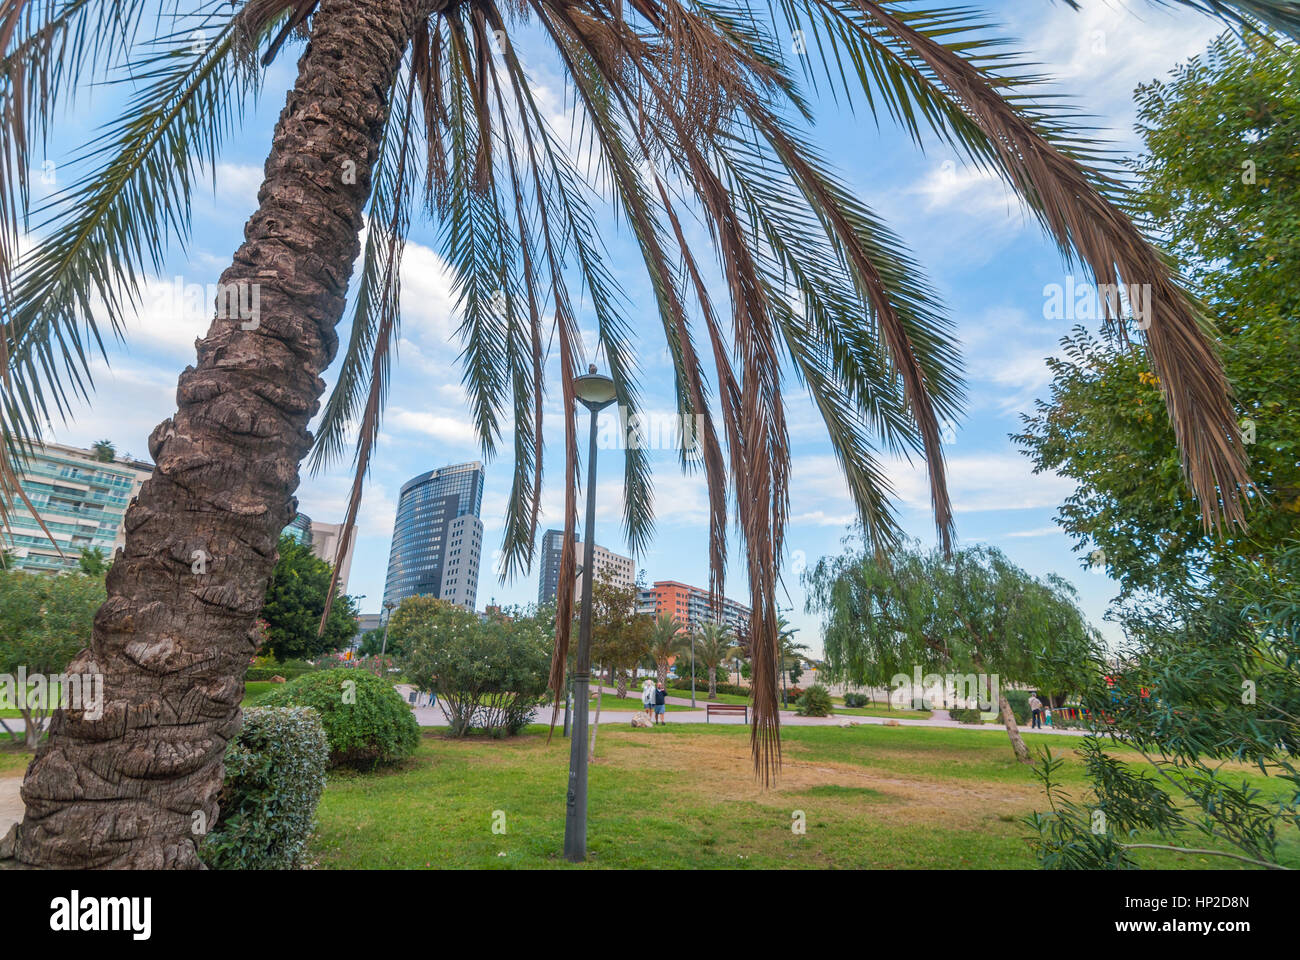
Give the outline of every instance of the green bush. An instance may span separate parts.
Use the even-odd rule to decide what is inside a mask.
[[[452,736],[463,736],[476,727],[496,737],[516,735],[530,720],[537,707],[547,701],[550,662],[549,641],[534,619],[480,621],[473,613],[449,606],[431,612],[410,628],[406,674],[418,689],[435,689],[451,721]]]
[[[828,688],[820,684],[815,684],[803,692],[798,702],[797,713],[801,716],[824,717],[831,715],[833,704]]]
[[[245,710],[242,726],[225,753],[225,777],[219,800],[219,821],[202,842],[198,851],[203,862],[212,869],[294,869],[302,866],[307,843],[313,831],[315,811],[325,785],[330,746],[318,714],[310,708],[253,708]]]
[[[982,711],[975,709],[953,709],[948,712],[952,720],[967,724],[983,724]]]
[[[258,706],[302,706],[317,709],[329,741],[331,766],[344,765],[368,770],[381,763],[393,763],[409,757],[419,744],[419,726],[410,708],[389,681],[359,669],[332,669],[305,674],[266,694],[256,702]]]
[[[847,693],[844,695],[845,707],[858,708],[867,707],[871,702],[869,695],[860,693]]]
[[[1028,704],[1030,693],[1024,690],[1003,690],[1002,695],[1006,697],[1012,709],[1017,724],[1025,724],[1030,722],[1031,714]],[[999,709],[995,703],[994,710]]]

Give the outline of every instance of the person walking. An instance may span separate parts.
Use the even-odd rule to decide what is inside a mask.
[[[641,698],[643,706],[647,719],[651,717],[655,701],[655,683],[651,679],[646,678],[643,683]]]
[[[654,704],[655,720],[657,724],[666,724],[665,713],[666,715],[666,691],[663,683],[661,682],[656,685],[654,693]]]
[[[1031,726],[1032,729],[1040,729],[1042,726],[1042,718],[1043,704],[1036,694],[1031,694],[1028,701],[1028,706],[1030,707],[1032,719]]]

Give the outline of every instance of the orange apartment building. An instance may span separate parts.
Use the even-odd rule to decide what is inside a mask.
[[[710,602],[709,590],[674,581],[656,581],[651,588],[642,590],[639,595],[638,612],[651,614],[657,617],[664,614],[672,615],[693,630],[697,629],[705,623],[720,622],[731,627],[735,635],[744,637],[749,631],[750,608],[726,598],[721,598],[721,617]]]

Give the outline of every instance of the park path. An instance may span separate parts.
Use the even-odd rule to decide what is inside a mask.
[[[1006,729],[1000,724],[971,725],[948,719],[902,719],[849,715],[840,715],[828,717],[800,717],[793,711],[781,710],[780,719],[782,726],[823,726],[888,725],[938,727],[999,733],[1006,737]],[[745,718],[740,715],[719,716],[709,719],[703,705],[704,699],[697,697],[698,710],[671,711],[664,714],[668,723],[745,724]],[[440,702],[433,707],[415,706],[414,711],[420,726],[444,726],[450,723]],[[629,724],[633,710],[618,710],[602,709],[600,717],[600,724],[622,723]],[[1049,729],[1032,731],[1022,726],[1021,733],[1075,736],[1087,736],[1087,731]],[[534,722],[549,723],[550,717],[549,709],[543,708],[536,713]],[[690,706],[689,698],[668,696],[666,702],[673,705]],[[397,687],[404,699],[408,699],[413,687],[400,683]],[[629,692],[629,700],[634,704],[639,704],[639,693]],[[589,722],[596,722],[596,710],[590,707]],[[562,724],[563,710],[557,720],[557,727]],[[614,690],[610,688],[603,691],[613,694]]]
[[[24,806],[20,796],[20,789],[23,777],[20,773],[15,775],[0,777],[0,838],[7,834],[12,824],[19,822],[23,817]]]

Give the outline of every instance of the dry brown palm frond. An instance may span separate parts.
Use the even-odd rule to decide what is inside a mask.
[[[355,527],[374,443],[378,436],[383,396],[387,386],[390,351],[399,317],[397,288],[400,283],[401,256],[405,240],[404,222],[407,208],[408,169],[411,163],[412,117],[416,87],[416,75],[412,70],[408,75],[402,110],[398,115],[401,132],[396,165],[390,219],[383,226],[383,272],[378,281],[380,316],[375,332],[366,404],[359,429],[354,475],[344,521],[332,566],[332,573],[318,630],[318,637],[323,636],[332,608],[344,560],[348,555]]]
[[[1047,140],[1026,116],[1014,109],[984,75],[950,49],[919,32],[872,0],[853,0],[883,31],[909,48],[942,86],[958,98],[966,114],[987,136],[1014,188],[1029,204],[1069,260],[1078,257],[1100,289],[1125,285],[1138,290],[1151,309],[1145,336],[1154,371],[1160,378],[1188,480],[1198,499],[1206,527],[1244,525],[1243,494],[1251,487],[1226,378],[1202,315],[1166,261],[1145,240],[1136,226],[1105,198],[1083,167]],[[1114,298],[1102,300],[1119,327]]]

